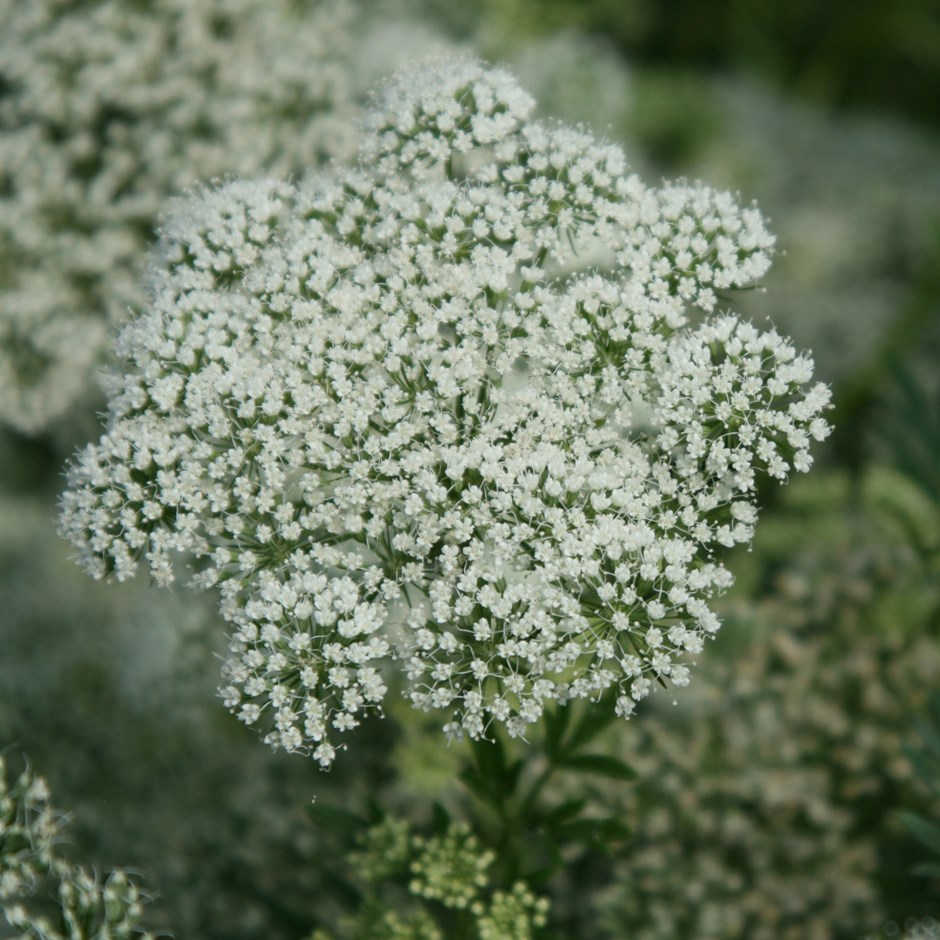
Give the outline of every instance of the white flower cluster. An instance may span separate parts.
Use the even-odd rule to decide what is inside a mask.
[[[234,627],[222,695],[244,721],[269,727],[266,741],[331,763],[337,735],[382,706],[384,662],[400,660],[415,707],[449,711],[446,733],[480,738],[495,720],[519,736],[549,702],[596,696],[615,687],[618,713],[626,718],[657,682],[688,683],[686,657],[720,626],[705,601],[732,579],[713,552],[753,536],[756,473],[780,478],[810,466],[809,441],[826,437],[827,389],[809,383],[813,364],[775,333],[762,333],[716,308],[723,291],[751,283],[768,269],[772,242],[757,211],[698,184],[649,188],[627,170],[622,151],[569,127],[530,121],[531,99],[508,74],[469,61],[429,66],[391,82],[374,104],[356,169],[302,183],[233,182],[184,202],[165,227],[152,276],[153,304],[124,330],[117,346],[127,372],[113,379],[107,433],[71,466],[61,525],[93,575],[126,578],[143,559],[158,582],[172,581],[174,552],[198,558],[197,583],[221,589],[223,615]]]
[[[147,898],[123,871],[113,870],[104,881],[94,872],[66,861],[60,855],[59,845],[65,818],[50,805],[47,784],[27,767],[12,780],[8,779],[6,761],[0,754],[0,917],[6,925],[17,930],[21,940],[152,940],[153,935],[138,926]],[[47,916],[49,898],[57,906],[57,917]],[[48,897],[36,905],[33,899],[48,888]]]
[[[743,178],[760,196],[763,209],[780,222],[776,234],[789,245],[767,282],[769,294],[760,315],[768,314],[779,327],[815,349],[817,372],[829,381],[851,385],[892,333],[900,313],[917,307],[918,277],[910,272],[932,269],[936,262],[935,218],[940,217],[940,150],[931,135],[891,117],[817,109],[752,83],[702,79],[683,92],[678,82],[654,83],[650,91],[682,103],[675,109],[642,102],[643,90],[638,90],[638,108],[652,121],[643,132],[657,139],[673,137],[679,125],[705,110],[712,114],[712,128],[688,140],[686,163],[704,178],[723,182]],[[904,367],[911,369],[919,359],[927,376],[934,373],[935,354],[922,347],[919,356],[906,355]]]
[[[108,325],[142,300],[136,263],[153,237],[154,224],[167,196],[195,183],[231,173],[298,172],[326,158],[351,155],[356,142],[349,121],[357,96],[349,20],[354,4],[338,0],[168,0],[128,3],[117,0],[31,0],[0,4],[0,420],[28,433],[39,432],[94,386],[91,378],[106,349]]]

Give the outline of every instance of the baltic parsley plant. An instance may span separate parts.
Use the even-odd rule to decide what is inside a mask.
[[[160,584],[174,580],[174,555],[191,559],[196,585],[217,588],[232,632],[221,695],[244,722],[263,727],[268,742],[331,764],[341,735],[381,708],[391,663],[398,663],[412,704],[446,713],[446,734],[480,739],[495,722],[521,736],[548,704],[613,692],[616,712],[626,718],[658,682],[683,687],[690,679],[686,662],[720,626],[707,601],[732,581],[717,552],[753,537],[756,479],[810,468],[809,443],[827,436],[828,389],[811,381],[813,362],[780,336],[741,321],[727,309],[727,291],[752,285],[768,271],[774,241],[757,209],[699,184],[646,185],[629,171],[622,150],[575,128],[532,120],[533,101],[507,73],[474,62],[438,63],[396,78],[375,98],[355,167],[292,182],[234,180],[183,199],[164,226],[150,275],[151,304],[122,331],[116,348],[125,370],[111,379],[106,433],[72,462],[61,522],[92,575],[127,578],[142,560]]]

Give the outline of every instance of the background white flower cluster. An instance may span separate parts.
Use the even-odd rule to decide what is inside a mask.
[[[294,174],[329,158],[349,156],[355,145],[354,110],[376,73],[353,63],[359,55],[351,24],[359,5],[341,0],[160,0],[139,4],[108,0],[34,0],[0,5],[0,421],[26,433],[39,433],[82,401],[94,400],[93,374],[107,352],[109,326],[142,302],[140,266],[166,198],[198,181],[265,170]]]
[[[813,364],[776,333],[762,333],[717,308],[724,291],[751,284],[768,270],[772,241],[757,210],[703,186],[680,183],[653,189],[628,172],[622,151],[579,130],[530,120],[533,101],[507,73],[464,61],[406,74],[383,89],[368,122],[358,169],[293,183],[231,182],[182,203],[166,226],[151,276],[152,304],[122,332],[117,350],[128,370],[112,379],[107,434],[74,462],[63,506],[63,530],[80,548],[91,573],[126,578],[143,558],[157,581],[172,582],[174,552],[198,557],[198,584],[220,586],[223,616],[235,626],[222,694],[245,722],[270,727],[268,742],[332,762],[336,736],[379,708],[386,690],[381,670],[390,657],[401,659],[416,707],[451,711],[448,734],[481,737],[494,720],[520,735],[549,701],[594,696],[616,686],[618,713],[626,717],[657,681],[687,684],[684,663],[720,625],[705,600],[731,581],[714,550],[751,539],[756,473],[778,478],[810,466],[810,438],[825,438],[828,390],[810,383]]]

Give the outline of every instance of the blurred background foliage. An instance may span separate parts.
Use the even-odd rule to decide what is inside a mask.
[[[670,73],[677,70],[737,74],[783,88],[834,110],[880,110],[940,128],[940,115],[936,105],[940,74],[940,10],[932,0],[835,0],[824,5],[805,0],[783,4],[752,4],[742,0],[716,0],[705,5],[695,0],[483,0],[459,5],[431,0],[456,30],[472,30],[482,8],[494,35],[504,40],[524,35],[548,35],[564,28],[604,37],[623,57],[637,65]]]
[[[940,678],[940,99],[940,7],[932,0],[769,4],[684,0],[375,0],[365,6],[370,38],[352,46],[349,69],[366,68],[381,44],[397,44],[401,61],[450,48],[469,49],[512,66],[540,101],[541,114],[584,123],[624,145],[634,166],[649,178],[683,175],[736,190],[770,214],[780,252],[763,294],[734,301],[814,350],[820,376],[834,385],[836,433],[817,453],[819,469],[772,498],[752,549],[734,554],[735,589],[721,602],[727,625],[698,661],[692,685],[676,699],[663,692],[632,722],[605,731],[603,747],[638,770],[638,782],[598,781],[590,789],[592,803],[634,830],[611,859],[581,860],[547,883],[553,911],[575,936],[845,940],[882,936],[883,924],[940,915],[940,878],[913,874],[927,851],[904,820],[938,820],[938,781],[910,760]],[[161,896],[149,913],[154,923],[203,940],[296,940],[344,913],[334,863],[307,811],[313,797],[368,813],[370,796],[417,825],[428,824],[432,801],[460,815],[458,773],[470,754],[441,746],[436,723],[393,702],[386,721],[361,728],[354,762],[341,760],[328,776],[299,759],[271,753],[223,711],[215,697],[216,653],[224,642],[211,600],[202,605],[146,585],[95,585],[76,569],[55,533],[55,505],[65,456],[94,433],[94,415],[79,409],[34,437],[0,430],[0,746],[15,741],[52,784],[58,804],[74,812],[74,852],[90,865],[138,868]],[[591,906],[583,900],[596,885],[605,888]],[[551,796],[566,797],[563,779]]]

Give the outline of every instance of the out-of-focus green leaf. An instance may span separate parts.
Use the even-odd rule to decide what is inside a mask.
[[[911,834],[919,841],[934,852],[940,855],[940,826],[914,813],[903,811],[898,814]]]
[[[894,464],[936,502],[940,500],[940,393],[933,399],[928,392],[906,369],[903,362],[895,362],[893,370],[894,393],[889,420],[882,422],[881,434],[890,447]]]
[[[922,752],[909,751],[907,755],[913,766],[919,778],[934,791],[940,793],[940,767],[927,755]]]
[[[927,722],[922,719],[915,719],[915,727],[918,733],[925,743],[926,749],[923,753],[928,759],[937,763],[937,771],[940,771],[940,730],[937,729],[940,725],[936,725]],[[934,721],[938,720],[934,717]]]
[[[357,835],[368,827],[368,821],[356,814],[345,809],[330,805],[315,803],[308,807],[308,814],[313,824],[343,836],[353,836]]]
[[[559,755],[564,735],[570,724],[571,712],[571,707],[567,705],[560,705],[547,708],[544,714],[546,730],[545,740],[546,752],[549,760],[553,760]]]
[[[548,863],[527,873],[525,880],[530,884],[534,885],[542,883],[550,878],[565,866],[565,860],[560,848],[553,839],[549,838],[540,839],[540,845],[549,859]]]
[[[589,801],[585,798],[578,798],[566,801],[545,814],[541,819],[545,824],[550,827],[556,826],[566,822],[575,817],[582,811]]]
[[[603,844],[628,839],[632,831],[623,821],[615,817],[601,819],[589,819],[573,820],[557,828],[556,835],[560,842],[590,842]]]
[[[498,810],[502,808],[503,801],[499,794],[495,791],[491,784],[476,768],[466,767],[458,774],[459,778],[478,799]]]
[[[580,772],[596,774],[620,780],[634,780],[638,778],[636,772],[620,759],[607,755],[591,754],[589,755],[575,755],[564,759],[558,764],[563,768]]]
[[[501,801],[505,801],[515,792],[524,763],[523,759],[509,762],[505,745],[498,733],[494,733],[493,737],[488,740],[471,741],[471,745],[476,765],[474,769],[477,777],[474,791],[482,797],[481,786],[487,789]],[[460,778],[470,785],[468,780],[462,773]]]
[[[929,716],[916,718],[914,724],[923,744],[918,746],[906,745],[904,749],[919,778],[936,793],[940,794],[940,693],[931,694],[929,705]]]
[[[588,708],[571,731],[563,746],[563,752],[567,755],[572,755],[603,732],[616,718],[612,700],[608,701],[610,697],[606,696],[594,707]]]
[[[434,801],[432,808],[432,822],[434,831],[438,834],[444,833],[449,827],[451,822],[451,818],[450,814],[441,803]]]

